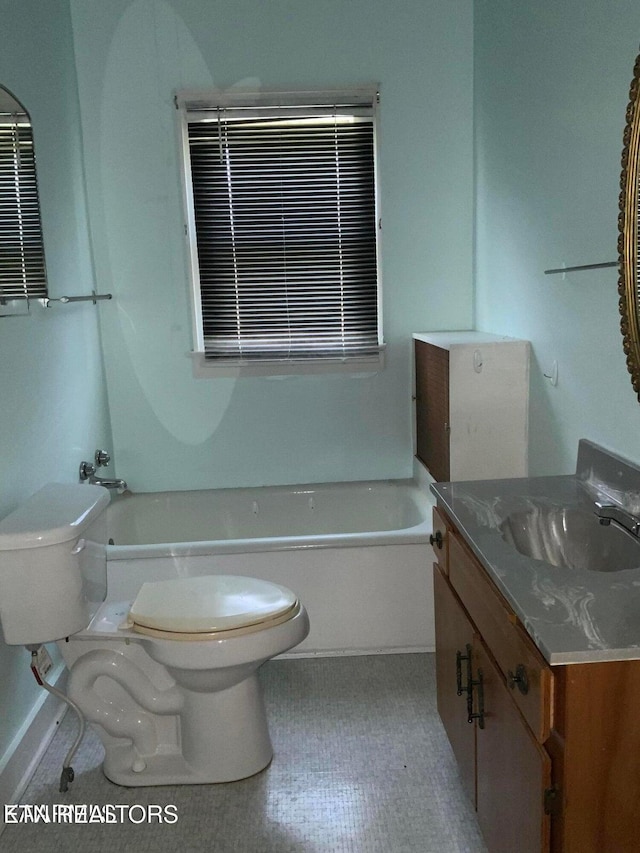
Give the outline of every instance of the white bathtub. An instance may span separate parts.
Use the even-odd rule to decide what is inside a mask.
[[[346,654],[432,650],[434,643],[431,534],[431,497],[409,480],[265,488],[128,494],[115,499],[109,507],[109,537],[115,542],[108,547],[108,599],[118,601],[134,598],[142,582],[187,576],[225,573],[251,576],[280,583],[294,590],[307,607],[311,622],[310,635],[292,654]]]

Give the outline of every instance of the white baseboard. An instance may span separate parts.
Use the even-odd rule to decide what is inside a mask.
[[[31,713],[7,750],[0,766],[0,835],[4,829],[4,805],[18,802],[25,790],[37,766],[50,743],[67,709],[66,705],[56,697],[43,691],[41,700],[36,703]],[[49,682],[59,689],[64,690],[68,671],[61,666],[56,675]]]
[[[344,657],[349,657],[375,655],[374,656],[396,654],[429,653],[435,653],[435,645],[426,645],[422,646],[400,647],[393,647],[387,648],[383,647],[367,649],[336,649],[313,651],[315,650],[303,650],[297,653],[295,649],[277,656],[275,660],[298,660],[307,658]]]

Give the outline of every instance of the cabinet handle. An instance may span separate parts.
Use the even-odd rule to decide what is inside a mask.
[[[520,692],[524,695],[528,694],[529,686],[527,673],[523,664],[519,664],[516,668],[515,675],[512,670],[508,670],[507,679],[508,686],[513,690],[517,686]]]
[[[468,716],[467,720],[470,725],[474,720],[478,720],[478,725],[480,729],[484,729],[484,700],[483,673],[480,668],[478,671],[478,679],[470,682],[470,689],[468,694],[467,703]],[[473,688],[477,686],[477,701],[478,713],[473,713]]]
[[[457,695],[460,696],[465,692],[469,694],[471,678],[471,646],[467,643],[466,648],[467,655],[463,655],[461,651],[456,651],[456,673]],[[465,688],[462,687],[462,661],[467,660],[467,684]]]
[[[443,537],[441,531],[437,529],[435,535],[431,534],[429,539],[431,546],[436,545],[438,549],[443,549]]]

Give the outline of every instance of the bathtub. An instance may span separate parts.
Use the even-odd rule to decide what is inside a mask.
[[[108,509],[109,545],[107,549],[108,599],[115,602],[134,598],[142,582],[206,574],[246,575],[279,583],[293,589],[307,608],[312,626],[308,638],[291,655],[361,654],[433,650],[434,644],[431,533],[431,496],[411,480],[280,487],[127,494],[114,498]]]

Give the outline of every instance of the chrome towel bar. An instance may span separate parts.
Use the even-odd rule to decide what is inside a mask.
[[[565,267],[546,270],[544,272],[545,275],[560,274],[577,271],[589,270],[613,267],[618,267],[618,261],[614,261],[610,262]]]
[[[91,295],[77,296],[64,296],[57,298],[51,298],[47,297],[39,300],[44,307],[49,307],[51,303],[56,303],[54,302],[65,304],[79,302],[91,301],[95,305],[99,301],[108,300],[112,300],[112,294],[98,294],[94,291],[92,291]]]

